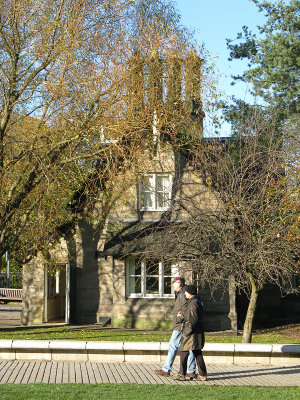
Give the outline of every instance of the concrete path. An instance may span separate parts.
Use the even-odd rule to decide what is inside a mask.
[[[276,367],[225,365],[207,365],[209,378],[206,382],[194,381],[177,382],[171,377],[162,377],[155,374],[154,370],[161,367],[156,364],[103,363],[79,362],[45,362],[23,361],[0,361],[0,383],[69,383],[84,383],[88,384],[105,383],[127,383],[150,384],[210,385],[231,385],[235,386],[244,385],[267,386],[300,386],[300,365],[295,367]],[[175,365],[173,373],[178,373],[178,365]]]

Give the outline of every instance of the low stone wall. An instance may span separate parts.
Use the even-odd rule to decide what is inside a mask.
[[[32,360],[55,361],[67,361],[114,362],[119,363],[123,362],[136,363],[154,363],[159,364],[163,363],[168,351],[168,342],[127,342],[83,341],[58,341],[36,340],[0,340],[0,360]],[[270,344],[235,344],[207,343],[203,349],[203,353],[205,360],[208,364],[265,365],[279,366],[291,366],[300,365],[300,345]]]
[[[3,326],[19,326],[21,322],[20,318],[22,309],[21,307],[4,305],[0,305],[0,327]]]

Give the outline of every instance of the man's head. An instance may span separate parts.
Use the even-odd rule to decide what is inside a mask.
[[[185,288],[185,295],[187,298],[188,299],[196,295],[197,293],[197,288],[193,285],[187,285]]]
[[[180,277],[175,277],[172,281],[173,286],[175,291],[177,292],[181,290],[180,289],[184,286],[185,282],[184,278]]]

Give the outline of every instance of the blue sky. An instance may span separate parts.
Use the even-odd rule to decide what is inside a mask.
[[[243,25],[247,25],[253,32],[257,32],[256,26],[264,23],[265,19],[263,13],[259,12],[257,7],[251,0],[175,0],[174,2],[177,6],[177,8],[182,17],[182,24],[195,30],[197,39],[200,43],[204,42],[205,46],[215,61],[216,67],[220,74],[220,90],[224,91],[227,95],[234,95],[239,98],[245,99],[249,98],[249,86],[240,84],[231,87],[231,76],[244,72],[247,62],[237,60],[228,62],[229,52],[226,45],[226,38],[234,39],[239,31],[240,33]],[[225,127],[227,132],[229,127]]]

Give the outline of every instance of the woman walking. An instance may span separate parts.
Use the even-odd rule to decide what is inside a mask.
[[[193,285],[185,285],[185,295],[188,301],[187,306],[183,313],[179,312],[177,317],[183,321],[182,339],[179,350],[180,354],[180,365],[179,374],[175,376],[176,380],[186,380],[187,362],[190,349],[192,350],[195,356],[198,367],[198,375],[194,374],[194,376],[189,376],[188,379],[196,379],[206,381],[207,379],[207,372],[201,349],[204,347],[204,333],[202,323],[203,306],[201,301],[197,294],[197,288]]]

